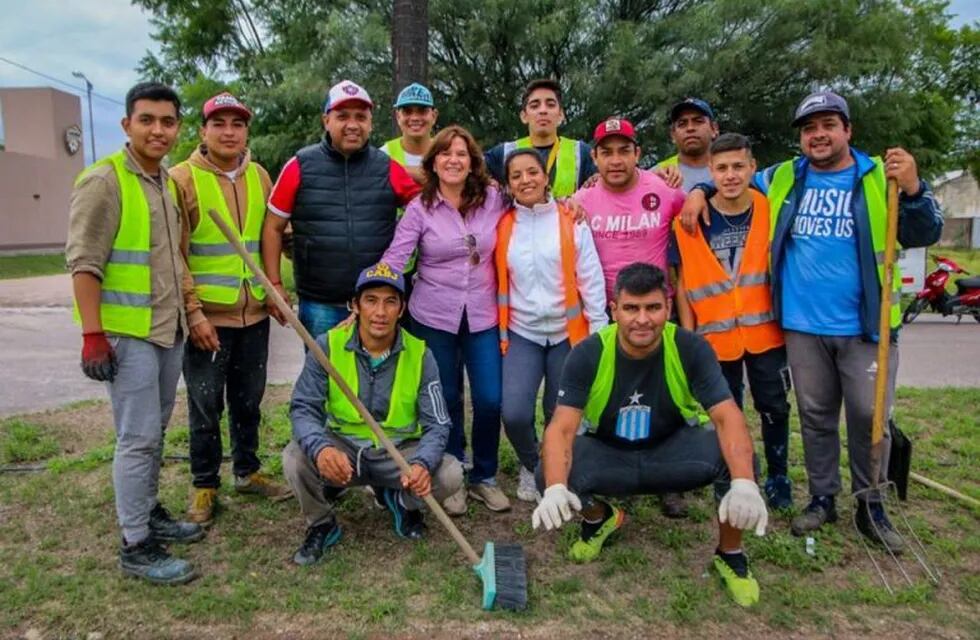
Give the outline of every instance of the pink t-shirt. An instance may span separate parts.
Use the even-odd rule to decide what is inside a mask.
[[[609,191],[600,180],[594,186],[580,190],[572,197],[586,209],[605,279],[607,299],[612,300],[615,281],[620,270],[633,262],[647,262],[667,271],[667,251],[672,220],[681,210],[685,197],[682,190],[669,188],[662,179],[651,172],[640,170],[638,183],[630,191],[620,193]]]

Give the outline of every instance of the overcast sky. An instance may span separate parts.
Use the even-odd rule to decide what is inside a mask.
[[[134,68],[147,50],[157,50],[150,37],[147,17],[127,0],[0,0],[0,56],[76,87],[72,88],[36,75],[0,60],[0,87],[35,86],[51,86],[83,96],[83,127],[86,159],[90,162],[88,116],[82,83],[70,75],[76,70],[83,72],[93,84],[95,92],[121,103],[126,90],[138,79]],[[96,150],[100,157],[117,149],[125,139],[118,123],[124,112],[120,103],[93,96],[93,110],[95,118]],[[956,15],[954,26],[980,20],[980,3],[976,0],[952,0],[950,12]]]

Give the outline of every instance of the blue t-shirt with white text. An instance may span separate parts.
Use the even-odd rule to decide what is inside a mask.
[[[780,274],[782,281],[782,325],[784,329],[819,335],[838,336],[853,336],[862,334],[860,315],[862,284],[851,201],[857,177],[856,165],[837,172],[820,172],[811,168],[807,173],[803,193],[788,239]]]

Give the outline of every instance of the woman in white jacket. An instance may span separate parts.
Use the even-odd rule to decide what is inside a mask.
[[[521,463],[518,499],[535,502],[538,495],[534,480],[534,471],[539,461],[536,421],[536,398],[543,378],[545,387],[542,403],[546,426],[555,408],[562,365],[572,346],[608,324],[603,273],[589,226],[575,223],[573,214],[551,197],[547,172],[540,156],[535,149],[518,149],[505,159],[505,174],[513,208],[504,215],[499,223],[495,259],[497,268],[499,323],[503,359],[502,418],[506,433]]]

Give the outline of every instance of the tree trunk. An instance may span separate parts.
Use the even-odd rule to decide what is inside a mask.
[[[394,0],[392,18],[391,41],[393,64],[393,97],[397,97],[398,93],[406,86],[414,82],[427,84],[428,60],[428,0]],[[397,136],[397,125],[393,118],[393,125]]]

